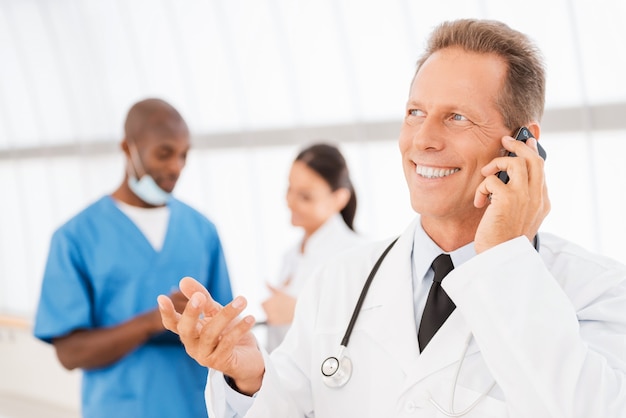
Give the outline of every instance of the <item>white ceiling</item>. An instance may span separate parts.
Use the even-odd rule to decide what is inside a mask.
[[[431,28],[442,20],[467,17],[499,19],[534,38],[544,53],[548,67],[548,109],[557,112],[565,108],[595,108],[598,114],[608,105],[621,112],[626,102],[626,25],[626,1],[534,0],[523,1],[479,0],[422,1],[407,0],[0,0],[0,151],[119,141],[124,114],[133,102],[148,96],[160,96],[180,108],[195,135],[202,135],[393,121],[401,118],[414,63]]]

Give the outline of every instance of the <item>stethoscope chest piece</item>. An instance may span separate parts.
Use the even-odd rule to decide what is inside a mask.
[[[323,382],[329,387],[338,388],[343,386],[350,380],[352,373],[352,363],[349,357],[343,355],[343,350],[342,349],[338,357],[330,356],[322,363],[321,368]]]

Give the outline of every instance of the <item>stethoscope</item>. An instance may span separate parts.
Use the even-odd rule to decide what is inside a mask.
[[[349,357],[344,354],[348,344],[351,334],[372,281],[382,262],[386,256],[399,238],[395,238],[387,247],[376,262],[369,274],[354,309],[349,323],[340,345],[338,355],[329,357],[323,361],[321,366],[322,380],[328,387],[337,388],[344,386],[350,380],[352,373],[352,363]]]
[[[331,356],[325,359],[321,365],[322,380],[328,387],[335,388],[343,387],[351,379],[353,367],[350,358],[345,354],[350,337],[371,283],[384,259],[399,238],[397,238],[391,242],[378,259],[369,274],[354,309],[349,323],[342,340],[340,346],[337,356]],[[458,365],[452,393],[450,411],[446,410],[441,406],[431,397],[430,402],[441,412],[445,415],[451,417],[460,417],[466,414],[474,408],[495,386],[495,382],[469,406],[461,412],[455,413],[453,407],[454,400],[456,389],[456,385],[461,369],[462,364],[473,335],[470,335],[466,341],[464,351]],[[534,247],[538,252],[540,247],[539,236],[535,235],[533,242]]]

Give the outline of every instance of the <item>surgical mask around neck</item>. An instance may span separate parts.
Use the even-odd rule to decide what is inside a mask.
[[[130,160],[134,173],[128,172],[128,185],[132,192],[143,201],[154,206],[161,206],[167,203],[171,197],[171,193],[166,192],[157,185],[154,179],[144,171],[134,144],[129,144]],[[137,178],[138,166],[146,173],[139,179]]]

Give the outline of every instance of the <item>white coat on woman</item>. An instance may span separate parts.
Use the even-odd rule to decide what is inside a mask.
[[[356,245],[366,240],[347,226],[340,214],[336,214],[331,217],[307,239],[304,252],[302,252],[302,241],[300,240],[285,253],[277,287],[292,296],[297,298],[305,285],[307,279],[318,269],[330,260]],[[268,325],[267,342],[267,347],[270,352],[277,347],[283,340],[290,326],[291,325]]]

